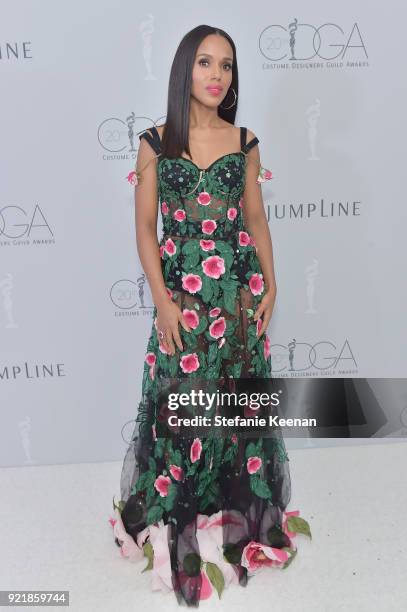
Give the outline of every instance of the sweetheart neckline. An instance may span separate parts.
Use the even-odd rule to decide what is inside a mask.
[[[203,172],[207,172],[218,162],[226,157],[231,156],[241,155],[245,156],[245,153],[242,151],[238,151],[236,152],[226,153],[215,160],[206,168],[200,168],[196,163],[189,159],[182,156],[174,158],[168,158],[162,157],[160,161],[167,159],[173,160],[177,160],[181,159],[186,161],[192,164],[198,170]]]

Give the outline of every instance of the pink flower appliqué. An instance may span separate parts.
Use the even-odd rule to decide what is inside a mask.
[[[176,481],[180,481],[183,479],[184,475],[183,469],[181,467],[171,464],[169,468],[169,470],[171,474]]]
[[[262,463],[262,459],[259,457],[255,456],[253,457],[249,457],[247,461],[247,469],[249,474],[253,474],[257,472],[261,467]]]
[[[249,286],[251,291],[253,295],[259,295],[263,292],[264,288],[264,282],[262,276],[264,275],[257,273],[253,273],[249,280]]]
[[[137,186],[139,183],[139,177],[137,171],[131,171],[127,176],[126,178],[128,182],[132,185]]]
[[[270,357],[271,353],[271,342],[269,337],[266,333],[265,335],[264,344],[264,356],[266,360]]]
[[[145,362],[150,366],[154,365],[156,362],[156,355],[153,353],[151,352],[147,352],[145,356]]]
[[[250,243],[250,237],[248,233],[244,231],[239,231],[239,245],[242,246],[248,246]]]
[[[156,357],[154,353],[148,352],[145,357],[145,362],[150,366],[149,371],[149,373],[151,380],[154,380],[155,370]]]
[[[168,238],[165,243],[165,251],[168,255],[172,256],[175,254],[177,249],[175,244],[171,238]]]
[[[168,215],[169,211],[169,208],[166,202],[164,200],[161,204],[161,210],[164,215]]]
[[[223,258],[217,255],[212,255],[214,256],[210,256],[202,262],[202,268],[206,276],[216,279],[219,279],[220,276],[225,273],[225,263]]]
[[[197,353],[190,353],[181,357],[180,364],[181,369],[185,373],[190,373],[195,371],[199,368],[200,364],[199,359]]]
[[[288,538],[293,539],[297,536],[297,532],[293,532],[288,529],[288,520],[290,516],[297,517],[298,517],[300,513],[298,509],[294,511],[287,511],[289,512],[284,511],[283,513],[282,530]],[[295,549],[296,547],[295,543],[293,541],[291,544],[291,548]]]
[[[180,222],[186,219],[186,215],[185,211],[181,209],[177,209],[174,213],[173,215],[174,219]]]
[[[259,174],[256,183],[262,183],[272,178],[272,171],[260,166]]]
[[[191,446],[190,451],[190,459],[192,463],[194,463],[199,460],[201,455],[202,449],[202,444],[200,439],[199,438],[195,438]]]
[[[184,308],[182,312],[183,315],[189,327],[193,329],[195,329],[199,324],[199,317],[196,311],[190,309]]]
[[[239,207],[242,208],[243,208],[243,199],[242,197],[239,201]]]
[[[183,276],[182,281],[182,285],[183,289],[187,290],[189,293],[194,294],[199,291],[202,287],[202,280],[200,276],[195,274],[190,273]]]
[[[261,327],[263,322],[261,318],[260,317],[257,321],[256,328],[256,336],[258,336],[260,332]]]
[[[161,258],[165,257],[164,256],[165,249],[164,245],[160,245],[159,248],[160,259]]]
[[[197,199],[198,203],[204,206],[206,206],[210,203],[211,199],[211,197],[209,193],[205,191],[201,191]]]
[[[201,239],[200,242],[200,248],[201,246],[202,250],[207,251],[213,250],[215,247],[215,241],[214,241],[210,239]]]
[[[213,307],[209,312],[209,316],[213,318],[213,317],[217,317],[220,313],[221,312],[221,308],[219,307]]]
[[[228,219],[232,221],[236,218],[237,214],[237,209],[233,207],[232,207],[227,210],[227,215]]]
[[[205,219],[207,220],[202,221],[202,232],[206,234],[212,234],[215,230],[217,228],[217,224],[216,221],[209,219]]]
[[[168,494],[168,490],[170,483],[171,485],[171,481],[170,477],[162,475],[159,475],[156,479],[154,483],[154,487],[159,493],[161,497],[166,497]]]
[[[288,552],[278,548],[267,546],[255,541],[251,541],[243,548],[241,563],[248,571],[249,575],[252,575],[265,566],[282,566],[289,558]]]
[[[212,337],[217,339],[222,337],[223,336],[226,329],[226,324],[225,317],[220,317],[211,323],[209,327],[209,332],[211,336]]]

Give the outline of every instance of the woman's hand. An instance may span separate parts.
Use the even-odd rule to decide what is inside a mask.
[[[253,318],[256,321],[263,316],[263,321],[258,335],[259,339],[266,330],[271,319],[275,301],[276,295],[276,289],[270,289],[266,291],[266,292],[257,308]]]
[[[157,306],[156,330],[159,343],[164,347],[168,354],[174,355],[175,351],[174,340],[180,350],[182,351],[183,347],[179,331],[178,324],[180,323],[186,331],[191,332],[190,328],[186,322],[184,317],[178,305],[171,301],[167,301],[162,305]],[[160,337],[160,331],[164,332],[164,337]]]

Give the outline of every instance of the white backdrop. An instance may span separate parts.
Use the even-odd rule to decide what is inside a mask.
[[[0,321],[1,465],[8,465],[118,460],[125,454],[121,428],[136,416],[146,343],[152,324],[152,299],[136,250],[133,191],[124,178],[134,165],[141,130],[165,118],[169,70],[181,36],[202,22],[224,28],[236,42],[240,82],[239,104],[236,125],[246,126],[258,136],[262,163],[275,174],[262,188],[273,240],[278,296],[270,328],[273,370],[279,376],[406,377],[405,287],[406,231],[405,173],[406,151],[405,110],[407,106],[403,56],[405,5],[395,0],[373,7],[361,1],[345,2],[327,10],[326,2],[251,3],[228,0],[201,4],[149,2],[95,0],[63,2],[18,0],[2,3],[0,37],[1,117],[0,254]]]

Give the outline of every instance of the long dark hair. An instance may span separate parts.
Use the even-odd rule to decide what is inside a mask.
[[[171,69],[169,81],[166,121],[162,136],[162,156],[170,158],[180,157],[184,151],[192,158],[189,147],[189,123],[190,101],[192,81],[192,72],[197,50],[200,44],[205,37],[211,34],[221,35],[227,39],[233,50],[232,78],[231,85],[225,97],[223,104],[228,107],[233,103],[234,97],[232,87],[236,93],[236,103],[229,109],[218,108],[218,116],[234,125],[237,108],[238,92],[238,70],[236,56],[236,48],[233,40],[224,30],[207,25],[199,25],[186,34],[181,41],[175,54]]]

